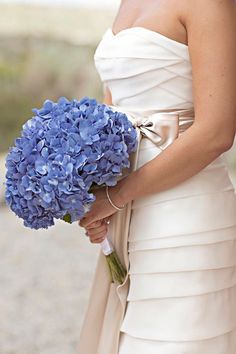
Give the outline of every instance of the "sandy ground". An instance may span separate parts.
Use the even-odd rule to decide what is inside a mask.
[[[76,346],[87,302],[94,269],[100,247],[96,244],[91,244],[84,234],[84,229],[75,224],[71,225],[59,221],[56,226],[44,231],[33,231],[22,226],[22,222],[3,206],[0,210],[0,317],[0,354],[76,354]]]

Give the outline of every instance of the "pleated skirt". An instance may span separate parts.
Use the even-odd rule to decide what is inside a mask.
[[[227,162],[223,153],[197,174],[174,187],[165,191],[140,198],[133,201],[128,240],[130,286],[127,298],[126,311],[120,330],[119,354],[236,354],[236,193],[229,176]],[[139,153],[138,168],[159,154],[161,150],[148,139],[142,139]]]

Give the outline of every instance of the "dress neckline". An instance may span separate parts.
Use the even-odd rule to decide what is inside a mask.
[[[145,27],[139,26],[135,26],[127,28],[126,28],[119,31],[119,32],[115,34],[110,26],[109,28],[108,26],[108,32],[109,30],[111,34],[114,38],[119,36],[119,35],[123,33],[123,34],[130,31],[135,30],[133,31],[139,30],[139,31],[141,30],[146,31],[146,32],[161,38],[168,40],[177,44],[178,44],[184,48],[188,49],[188,45],[186,44],[175,40],[162,34],[159,32],[149,29]]]

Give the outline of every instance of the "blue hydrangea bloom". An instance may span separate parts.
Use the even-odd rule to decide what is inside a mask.
[[[6,160],[6,191],[5,198],[7,203],[15,214],[24,220],[24,225],[34,229],[45,228],[54,225],[54,219],[61,219],[69,214],[72,222],[81,219],[95,199],[95,195],[89,191],[92,185],[105,185],[111,186],[117,184],[117,177],[122,175],[122,169],[130,166],[129,155],[137,149],[137,134],[135,129],[124,113],[114,111],[107,105],[98,103],[95,99],[84,97],[79,101],[75,99],[71,101],[62,96],[57,102],[46,100],[41,109],[33,109],[34,116],[24,124],[20,137],[15,140],[15,145],[10,148]]]

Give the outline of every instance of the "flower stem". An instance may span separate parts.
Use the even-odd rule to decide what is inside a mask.
[[[109,268],[111,271],[113,282],[123,283],[127,273],[125,269],[121,263],[116,252],[114,250],[112,253],[106,256],[107,261]]]

